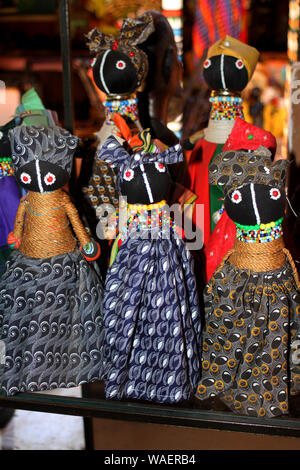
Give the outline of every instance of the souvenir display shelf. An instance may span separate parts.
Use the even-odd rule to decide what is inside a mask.
[[[236,415],[229,411],[220,411],[208,409],[201,409],[197,399],[178,405],[158,405],[145,402],[105,400],[102,387],[102,383],[82,385],[82,398],[76,398],[58,395],[38,393],[20,393],[9,398],[0,393],[0,408],[4,407],[34,411],[80,416],[84,417],[86,449],[93,449],[92,418],[102,418],[129,421],[144,422],[198,428],[202,428],[283,436],[291,436],[300,438],[300,407],[295,406],[294,415],[299,417],[259,418]],[[63,70],[64,110],[64,127],[73,132],[73,122],[70,49],[69,22],[69,5],[68,0],[60,0],[59,4],[61,43],[61,50]]]

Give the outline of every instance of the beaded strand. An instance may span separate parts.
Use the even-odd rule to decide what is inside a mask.
[[[243,107],[243,100],[241,97],[233,96],[212,96],[208,99],[212,105],[210,115],[210,119],[219,121],[220,120],[234,120],[239,117],[243,119],[244,118]]]
[[[6,157],[4,158],[0,158],[0,178],[2,178],[6,176],[10,176],[14,174],[14,172],[12,164],[12,160],[10,157]]]
[[[105,110],[106,122],[109,124],[114,125],[112,117],[115,113],[125,116],[129,117],[133,121],[138,121],[138,99],[135,97],[123,100],[108,100],[103,102]]]
[[[279,238],[283,235],[282,225],[283,217],[282,217],[276,221],[267,224],[253,225],[243,225],[236,223],[235,224],[237,228],[236,237],[239,240],[248,243],[264,243],[268,242],[273,241]]]

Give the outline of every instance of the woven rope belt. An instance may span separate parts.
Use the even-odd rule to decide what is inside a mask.
[[[228,259],[230,263],[241,269],[249,269],[252,271],[259,272],[275,270],[280,268],[286,263],[286,254],[284,250],[285,247],[283,237],[277,239],[266,243],[247,243],[237,240],[236,239],[231,253]]]

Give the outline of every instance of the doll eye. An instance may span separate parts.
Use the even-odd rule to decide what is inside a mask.
[[[131,181],[133,179],[134,175],[134,171],[132,169],[128,169],[124,172],[123,179],[127,181]]]
[[[271,188],[273,189],[270,189],[270,198],[274,200],[278,200],[281,196],[281,194],[279,190],[280,189],[275,188]]]
[[[120,60],[116,62],[116,68],[120,70],[124,70],[126,67],[126,63],[122,60]]]
[[[20,175],[20,179],[22,183],[26,184],[30,184],[31,180],[31,178],[29,174],[24,172]]]
[[[235,62],[235,64],[236,68],[240,70],[244,67],[244,63],[243,60],[239,59]]]
[[[155,164],[156,169],[160,172],[162,173],[166,171],[166,166],[165,168],[164,164],[157,162]]]
[[[211,61],[210,59],[206,59],[203,65],[204,68],[206,69],[210,67],[211,65]]]
[[[231,195],[231,201],[236,204],[239,204],[242,200],[242,196],[240,191],[239,190],[235,190]]]
[[[48,172],[44,178],[44,181],[46,185],[50,185],[54,184],[54,183],[56,180],[56,178],[54,174],[49,172]]]

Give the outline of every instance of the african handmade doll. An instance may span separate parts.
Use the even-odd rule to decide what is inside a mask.
[[[41,101],[34,88],[31,88],[22,96],[21,103],[17,108],[15,112],[15,117],[4,125],[0,127],[0,217],[0,276],[4,269],[5,263],[11,251],[7,244],[7,236],[12,231],[17,210],[21,196],[21,189],[18,185],[14,176],[14,171],[11,158],[11,150],[8,135],[9,130],[19,125],[33,124],[36,125],[54,125],[51,112],[45,109]]]
[[[220,217],[220,210],[222,206],[223,194],[219,185],[209,185],[209,168],[217,155],[221,152],[237,118],[244,118],[243,103],[241,92],[249,82],[255,69],[259,54],[256,49],[228,35],[224,38],[219,40],[209,48],[206,59],[203,65],[203,72],[204,80],[212,91],[210,98],[211,108],[208,126],[204,132],[204,137],[198,140],[192,152],[188,167],[186,184],[198,197],[195,204],[203,204],[204,210],[204,225],[196,219],[196,210],[193,214],[193,222],[202,229],[204,246],[206,244]]]
[[[9,257],[0,284],[0,339],[5,348],[5,364],[0,376],[0,387],[8,396],[23,391],[34,391],[77,386],[84,382],[96,380],[101,377],[101,366],[99,360],[101,345],[102,298],[103,286],[97,265],[92,261],[100,255],[100,246],[87,235],[69,196],[63,189],[70,176],[73,157],[79,139],[60,127],[17,126],[10,131],[11,150],[16,179],[28,191],[18,207],[14,228],[8,239],[9,244],[15,249]]]
[[[227,151],[219,155],[210,169],[210,183],[223,186],[225,195],[225,210],[237,227],[235,244],[213,275],[204,292],[205,308],[205,328],[203,332],[202,367],[202,377],[197,390],[197,397],[201,399],[218,396],[233,412],[252,416],[271,417],[289,413],[289,395],[299,393],[300,370],[297,350],[300,338],[299,322],[300,306],[299,280],[295,266],[290,254],[283,244],[282,225],[285,207],[285,181],[287,160],[271,161],[271,152],[263,146],[253,152]]]
[[[182,160],[182,152],[180,144],[159,153],[141,149],[130,155],[113,136],[108,138],[98,154],[101,159],[118,167],[118,186],[120,194],[126,199],[123,209],[125,213],[125,223],[120,229],[117,250],[107,273],[103,306],[104,318],[104,331],[103,362],[106,399],[134,398],[164,403],[180,402],[191,397],[199,379],[200,311],[193,268],[193,261],[168,210],[166,202],[171,181],[167,166]]]
[[[87,43],[90,51],[93,55],[92,66],[92,74],[94,83],[101,91],[105,98],[103,102],[105,114],[105,120],[97,134],[96,148],[100,149],[107,137],[113,135],[121,142],[125,142],[113,117],[116,113],[124,118],[132,131],[137,133],[143,130],[139,119],[138,104],[136,93],[137,89],[142,86],[148,71],[148,62],[147,55],[138,47],[154,30],[152,16],[145,13],[142,17],[134,19],[124,19],[118,37],[102,33],[96,27],[87,34]],[[92,209],[89,223],[92,228],[101,216],[101,209],[107,204],[117,207],[119,203],[114,171],[95,154],[91,174],[87,172],[84,164],[81,171],[82,190],[84,199]]]

